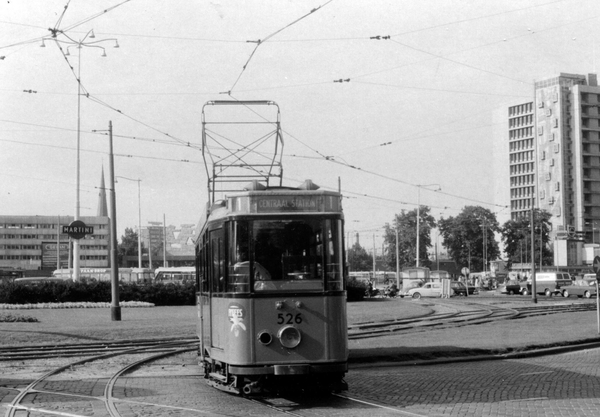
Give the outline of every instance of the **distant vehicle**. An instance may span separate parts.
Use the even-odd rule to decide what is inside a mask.
[[[56,277],[40,276],[35,277],[26,277],[16,278],[13,282],[17,284],[28,285],[35,285],[42,284],[50,282],[60,282],[71,281],[71,279],[68,279]]]
[[[514,280],[509,280],[502,284],[498,287],[498,291],[501,293],[510,295],[517,294],[521,294],[523,288],[519,282],[520,281]]]
[[[550,271],[552,272],[539,272],[535,274],[536,292],[538,294],[543,294],[549,297],[553,295],[562,295],[561,287],[567,286],[571,285],[573,281],[568,273],[564,272]],[[531,279],[527,280],[527,287],[522,289],[522,294],[525,295],[531,294],[532,290]]]
[[[561,288],[563,297],[568,297],[572,295],[576,295],[577,297],[582,298],[580,297],[590,298],[597,295],[596,279],[589,279],[585,279],[575,280],[571,285],[565,286]]]
[[[120,283],[129,283],[144,284],[152,282],[152,273],[150,269],[146,268],[119,268],[118,271],[119,276],[118,279]],[[80,281],[111,281],[111,268],[80,268]],[[73,280],[74,269],[58,269],[53,272],[53,277]]]
[[[454,295],[461,296],[466,296],[467,294],[467,289],[464,283],[459,281],[451,281],[451,282],[450,286],[453,291]]]
[[[163,283],[180,284],[188,282],[195,282],[195,267],[158,267],[155,271],[154,283]]]
[[[422,297],[441,297],[442,289],[442,284],[438,282],[430,282],[422,285],[421,287],[410,289],[404,293],[406,297],[411,297],[415,299],[419,299]]]

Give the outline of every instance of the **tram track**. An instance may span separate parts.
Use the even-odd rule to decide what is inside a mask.
[[[578,304],[562,304],[514,307],[491,306],[486,304],[471,302],[463,303],[463,306],[475,307],[469,310],[458,311],[455,304],[437,302],[455,311],[434,314],[422,317],[359,323],[349,326],[348,335],[349,340],[354,340],[386,336],[393,334],[407,334],[432,330],[443,329],[488,323],[493,321],[506,320],[569,312],[581,312],[595,310],[595,305],[590,303]]]
[[[44,359],[62,357],[66,358],[71,357],[76,357],[114,352],[121,352],[126,349],[139,349],[143,348],[152,349],[161,349],[162,346],[168,343],[178,342],[183,343],[193,343],[198,341],[197,337],[189,338],[178,338],[152,339],[141,339],[97,342],[74,344],[64,344],[24,346],[8,346],[0,348],[0,361],[26,360],[37,359]]]
[[[58,366],[33,380],[25,387],[21,389],[7,407],[5,417],[17,417],[24,414],[39,413],[46,415],[89,415],[89,409],[96,409],[105,408],[111,417],[120,417],[113,392],[116,382],[121,376],[142,365],[170,355],[175,355],[197,349],[197,340],[193,342],[187,341],[175,341],[156,343],[149,346],[145,342],[135,347],[123,347],[119,350],[114,349],[107,353],[87,357]],[[81,384],[70,384],[66,382],[54,383],[56,389],[47,389],[46,386],[53,387],[52,378],[65,373],[74,372],[77,368],[91,363],[95,364],[99,369],[117,367],[109,378],[95,380],[93,389],[88,393],[81,393]],[[139,359],[124,366],[119,363],[113,364],[110,360],[120,356],[137,354],[143,356]],[[57,404],[66,404],[60,407],[69,407],[65,411],[59,410]],[[97,395],[99,385],[103,384],[102,395]],[[70,379],[65,375],[65,381]]]

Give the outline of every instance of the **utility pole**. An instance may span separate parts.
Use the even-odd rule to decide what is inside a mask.
[[[531,269],[532,291],[532,299],[533,303],[537,303],[536,283],[535,272],[535,257],[534,248],[535,242],[534,219],[534,210],[535,198],[536,197],[532,196],[531,203],[531,211],[530,215],[531,229],[531,249],[532,247],[531,256]]]
[[[110,256],[111,260],[111,317],[112,321],[121,321],[121,308],[119,304],[119,281],[118,264],[117,251],[116,200],[115,186],[114,165],[113,140],[112,121],[109,121],[109,151],[110,183],[111,205],[110,210],[111,222],[111,252]]]

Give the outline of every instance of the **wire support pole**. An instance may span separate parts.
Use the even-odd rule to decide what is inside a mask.
[[[119,302],[119,273],[117,251],[118,247],[117,238],[116,197],[115,186],[114,163],[112,121],[109,121],[109,170],[111,189],[110,187],[111,201],[110,213],[111,219],[110,223],[111,229],[110,237],[111,235],[111,251],[110,255],[111,261],[111,321],[121,321],[121,308]]]

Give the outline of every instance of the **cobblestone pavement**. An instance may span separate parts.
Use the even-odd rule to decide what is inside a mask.
[[[350,387],[349,394],[398,408],[413,415],[424,416],[572,416],[576,417],[600,415],[600,349],[527,359],[465,362],[438,365],[393,367],[389,366],[367,367],[350,372],[347,379]]]
[[[303,416],[462,416],[476,417],[517,416],[600,416],[600,349],[596,349],[534,358],[484,361],[472,361],[414,366],[400,366],[393,364],[352,365],[346,379],[350,389],[345,395],[365,402],[350,401],[337,397],[303,399],[288,402],[287,410]],[[224,393],[208,386],[202,378],[193,353],[188,353],[179,357],[165,359],[140,368],[118,380],[114,390],[117,408],[123,416],[134,417],[157,416],[282,416],[282,412],[243,398]],[[25,404],[46,412],[23,412],[18,416],[30,416],[83,415],[97,417],[108,415],[101,399],[104,375],[94,375],[83,368],[63,377],[57,376],[38,387],[42,392],[32,396]],[[0,376],[0,397],[1,413],[6,413],[7,405],[19,389],[29,382],[7,374]],[[54,397],[43,391],[79,393],[85,397]],[[279,405],[287,400],[273,400],[273,405]]]

